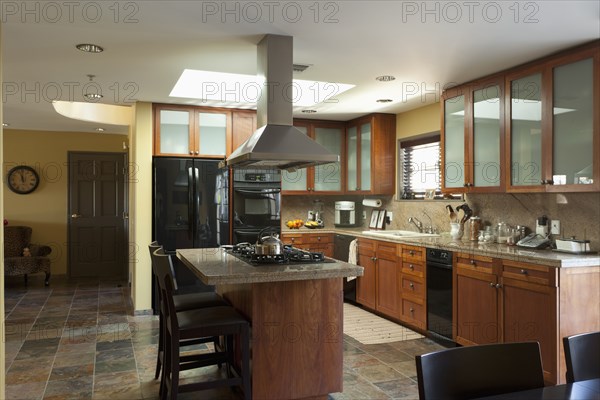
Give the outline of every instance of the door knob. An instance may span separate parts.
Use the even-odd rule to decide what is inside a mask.
[[[76,219],[76,218],[80,218],[82,216],[79,214],[75,213],[71,215],[71,218]]]

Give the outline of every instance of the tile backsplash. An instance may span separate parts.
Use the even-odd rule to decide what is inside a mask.
[[[560,220],[562,233],[567,237],[575,236],[579,239],[585,238],[591,241],[592,250],[600,250],[600,193],[574,193],[558,194],[533,193],[529,194],[470,194],[466,196],[466,201],[473,210],[475,215],[481,217],[484,224],[493,225],[503,221],[511,225],[525,225],[534,231],[536,218],[545,215],[550,219]],[[369,196],[380,198],[383,203],[382,208],[393,213],[392,221],[385,229],[395,229],[416,230],[415,226],[407,222],[409,217],[414,217],[427,226],[431,224],[441,232],[449,232],[449,218],[445,205],[450,203],[454,209],[463,201],[419,201],[415,200],[397,201],[391,196]],[[315,209],[314,199],[323,202],[323,218],[326,228],[334,228],[334,201],[347,200],[362,203],[363,196],[284,196],[282,200],[282,221],[295,218],[306,219],[307,211]],[[362,226],[354,229],[359,231],[368,229],[368,219],[363,221]],[[363,207],[369,218],[372,207]]]

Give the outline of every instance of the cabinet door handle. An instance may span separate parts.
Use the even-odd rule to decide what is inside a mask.
[[[194,153],[194,152],[190,150],[189,153],[191,155],[195,154]]]
[[[410,270],[414,270],[414,265],[410,264],[409,267]]]
[[[489,282],[491,283],[489,284],[491,288],[495,288],[496,286],[493,282]]]
[[[495,285],[495,288],[498,289],[502,288],[502,285],[498,283],[498,284]]]
[[[373,257],[373,261],[377,261],[378,258],[377,257]]]
[[[414,308],[411,307],[409,310],[411,314],[414,314]]]
[[[521,274],[526,275],[528,274],[528,271],[523,269],[521,269],[520,272]]]
[[[412,290],[414,290],[414,285],[411,281],[409,284],[409,285]]]
[[[320,236],[316,238],[318,239],[316,240],[321,241],[321,237]]]
[[[411,256],[414,256],[415,252],[412,250],[410,250],[409,253]]]
[[[476,266],[476,264],[475,260],[471,259],[470,262],[471,265]]]

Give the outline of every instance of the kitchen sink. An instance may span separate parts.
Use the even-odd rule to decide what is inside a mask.
[[[426,233],[422,233],[414,231],[402,230],[373,231],[369,230],[370,231],[362,231],[362,234],[370,236],[379,237],[385,237],[400,238],[404,237],[408,238],[427,237],[439,237],[439,234]]]

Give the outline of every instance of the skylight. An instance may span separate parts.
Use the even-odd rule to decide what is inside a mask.
[[[170,97],[188,98],[201,100],[209,105],[219,105],[225,107],[247,108],[254,107],[261,93],[262,83],[256,75],[248,75],[185,69],[170,93]],[[309,107],[321,103],[335,102],[338,95],[356,86],[348,84],[301,80],[294,79],[291,85],[281,88],[277,86],[272,90],[283,90],[295,107]]]

